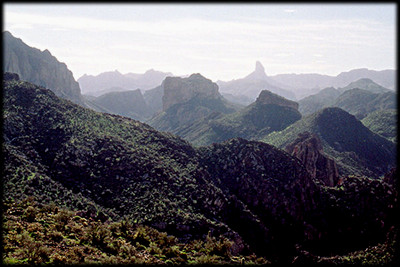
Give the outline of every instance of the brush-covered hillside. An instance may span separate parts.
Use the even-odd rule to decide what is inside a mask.
[[[388,109],[386,110],[378,110],[369,114],[369,115],[360,121],[372,131],[384,137],[393,142],[397,143],[397,124],[398,120],[397,115],[397,109]]]
[[[325,108],[311,115],[305,117],[281,131],[272,133],[265,137],[264,141],[282,149],[291,143],[301,134],[305,132],[309,132],[318,135],[322,142],[325,153],[335,160],[338,165],[340,175],[357,174],[373,177],[383,175],[396,165],[396,147],[394,143],[371,131],[352,115],[345,111],[339,108],[334,107],[332,108]]]
[[[52,258],[74,260],[103,258],[107,262],[127,263],[178,262],[191,263],[198,247],[192,248],[193,241],[212,250],[214,245],[206,245],[209,239],[216,244],[216,251],[200,251],[204,257],[226,257],[217,262],[233,263],[229,257],[244,256],[243,262],[262,257],[272,263],[308,262],[310,253],[317,256],[342,255],[363,251],[372,246],[384,247],[388,233],[396,232],[394,212],[397,206],[396,174],[386,180],[347,176],[335,187],[325,187],[316,177],[312,178],[300,160],[279,149],[264,143],[237,138],[207,147],[195,148],[186,141],[171,134],[159,132],[147,125],[126,117],[95,112],[58,97],[48,89],[20,80],[18,75],[6,73],[3,82],[4,100],[3,123],[4,201],[7,205],[5,244],[10,244],[7,249],[8,262],[46,263]],[[13,206],[27,197],[32,197],[41,206]],[[121,225],[123,221],[151,228],[132,228]],[[61,214],[54,208],[45,208],[53,202],[59,208],[71,210]],[[391,245],[382,251],[392,261]],[[171,241],[171,247],[159,243]],[[50,238],[58,240],[55,248]],[[166,234],[178,238],[165,238]],[[41,255],[37,261],[34,255]],[[165,234],[159,235],[154,229]]]
[[[207,145],[227,140],[231,138],[241,137],[250,140],[258,138],[274,131],[279,131],[284,129],[301,118],[301,114],[298,110],[298,103],[284,98],[267,90],[263,90],[260,94],[255,102],[240,110],[230,114],[213,113],[209,116],[202,119],[183,126],[177,129],[175,133],[183,138],[196,145]]]

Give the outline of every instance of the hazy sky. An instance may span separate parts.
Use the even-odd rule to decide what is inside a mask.
[[[215,81],[241,78],[253,71],[257,59],[264,65],[267,75],[286,73],[317,73],[334,75],[357,68],[366,68],[379,70],[396,68],[396,4],[211,4],[34,4],[18,4],[8,3],[3,5],[4,30],[8,30],[16,37],[20,38],[28,45],[42,50],[47,49],[60,61],[66,63],[76,80],[84,74],[96,75],[102,72],[118,70],[122,73],[143,73],[150,68],[178,75],[199,73]]]

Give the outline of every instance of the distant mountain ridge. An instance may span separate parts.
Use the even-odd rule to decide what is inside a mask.
[[[336,76],[323,75],[315,73],[311,74],[281,74],[270,76],[270,79],[288,86],[300,99],[313,93],[312,89],[317,90],[317,91],[327,87],[344,87],[351,83],[360,79],[365,78],[372,80],[382,86],[389,89],[394,90],[396,89],[396,81],[397,71],[389,69],[380,71],[372,70],[366,68],[354,69],[346,72],[342,72]]]
[[[370,79],[362,78],[349,84],[345,87],[337,88],[329,87],[324,89],[317,93],[304,98],[299,101],[299,110],[304,115],[309,115],[325,107],[339,107],[354,115],[359,119],[364,118],[367,114],[376,110],[392,109],[396,107],[396,92],[381,86]]]
[[[172,73],[168,72],[165,73],[151,69],[142,74],[130,73],[122,74],[117,70],[108,72],[104,72],[99,74],[95,76],[91,75],[84,75],[78,79],[78,81],[81,87],[83,94],[88,94],[96,96],[112,91],[112,87],[118,87],[124,90],[132,90],[139,89],[146,90],[154,88],[160,85],[163,80],[168,76],[172,76]]]
[[[255,70],[251,73],[243,78],[224,82],[225,81],[217,81],[221,92],[234,95],[244,95],[250,98],[255,100],[262,90],[268,90],[274,93],[282,96],[288,99],[295,100],[296,98],[295,94],[290,91],[280,87],[276,85],[277,83],[268,76],[266,75],[265,70],[262,64],[258,60],[255,66]]]
[[[84,106],[84,103],[79,85],[75,80],[72,73],[65,64],[58,61],[47,49],[43,51],[26,45],[21,39],[14,37],[9,31],[4,31],[2,35],[3,37],[3,72],[11,72],[16,73],[23,79],[47,88],[53,91],[58,96],[73,101],[73,102]]]
[[[332,106],[341,108],[356,116],[360,120],[367,116],[368,114],[377,110],[395,109],[397,108],[396,93],[392,91],[390,91],[383,93],[373,93],[369,91],[362,89],[354,88],[356,89],[347,90],[336,99]]]

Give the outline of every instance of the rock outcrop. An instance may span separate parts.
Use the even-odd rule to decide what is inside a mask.
[[[47,50],[41,51],[38,49],[28,46],[20,39],[15,37],[9,32],[5,31],[3,34],[4,55],[3,67],[3,71],[17,73],[21,80],[25,80],[52,90],[57,96],[70,100],[77,104],[84,105],[79,85],[75,80],[71,71],[67,68],[66,64],[60,62]]]
[[[207,79],[200,74],[192,74],[189,78],[172,77],[168,77],[163,81],[162,86],[164,88],[163,103],[163,109],[164,111],[176,104],[186,102],[191,99],[197,96],[205,97],[213,99],[217,99],[221,97],[218,91],[218,85]]]
[[[319,138],[316,134],[312,134],[308,132],[306,132],[299,134],[299,137],[292,143],[286,146],[285,150],[290,154],[300,159],[310,174],[312,178],[322,181],[326,185],[331,186],[335,186],[339,179],[339,175],[337,167],[335,161],[324,154],[322,144]]]
[[[276,94],[272,93],[273,92],[266,90],[261,91],[261,92],[256,100],[256,102],[260,103],[261,104],[274,104],[276,105],[290,107],[294,109],[298,110],[299,105],[297,102],[289,100]]]

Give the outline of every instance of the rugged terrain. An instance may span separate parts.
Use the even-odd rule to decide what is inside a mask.
[[[319,110],[326,107],[339,107],[351,114],[355,115],[358,119],[362,119],[370,113],[379,110],[394,109],[397,107],[396,100],[396,93],[393,91],[383,87],[369,79],[364,78],[353,82],[344,87],[338,88],[337,89],[332,87],[326,88],[317,93],[304,98],[299,101],[299,111],[304,115],[308,115],[318,111]]]
[[[16,74],[5,74],[3,82],[4,96],[3,128],[4,180],[4,203],[18,202],[30,196],[43,205],[53,202],[60,207],[73,210],[82,220],[119,221],[124,219],[133,224],[141,224],[175,236],[180,244],[189,246],[196,240],[224,240],[229,243],[229,255],[249,257],[254,253],[274,263],[329,261],[328,256],[355,253],[368,256],[359,252],[368,248],[375,255],[388,255],[388,262],[393,260],[391,240],[386,234],[396,234],[394,210],[398,207],[396,185],[398,180],[395,169],[384,178],[342,175],[335,186],[326,186],[317,174],[314,178],[300,159],[268,144],[236,138],[207,147],[195,148],[185,141],[171,134],[159,132],[147,125],[122,116],[101,113],[81,107],[58,97],[48,89],[20,80]],[[391,142],[352,122],[354,117],[337,109],[326,110],[316,118],[321,129],[321,141],[331,145],[342,132],[329,129],[329,118],[335,118],[337,127],[351,127],[373,147],[366,146],[369,157],[360,153],[368,161],[372,157],[391,160]],[[14,233],[22,234],[20,225],[34,222],[27,231],[38,233],[33,227],[40,227],[41,222],[51,222],[56,215],[32,217],[39,208],[32,204],[33,210],[26,205],[19,208],[31,222],[21,221],[7,215],[7,242],[12,242]],[[131,254],[138,258],[167,262],[165,247],[153,244],[153,251],[159,249],[159,256],[145,256],[152,252],[145,243],[143,254]],[[13,244],[17,249],[27,242],[35,248],[44,242],[43,237],[26,233]],[[68,227],[53,236],[70,244],[81,238],[80,233],[71,238]],[[22,256],[9,247],[8,262],[20,262]],[[97,249],[104,245],[96,243],[100,240],[97,233],[88,243],[95,247],[93,256],[100,255]],[[367,167],[372,173],[385,171],[379,161]],[[112,239],[111,228],[99,232]],[[76,227],[69,217],[62,215],[70,226]],[[376,146],[387,146],[387,150],[375,150]],[[122,240],[132,241],[128,234]],[[349,145],[346,138],[341,145]],[[10,210],[15,209],[7,203]]]
[[[231,138],[239,137],[247,139],[257,139],[274,131],[279,131],[284,129],[301,118],[301,114],[298,110],[298,103],[284,98],[269,91],[263,89],[255,102],[233,113],[229,114],[214,113],[202,119],[180,127],[173,132],[196,145],[206,145],[227,140]]]
[[[28,46],[20,39],[14,37],[10,32],[6,31],[3,34],[3,71],[17,73],[22,79],[47,88],[53,91],[58,96],[72,101],[77,104],[84,105],[84,103],[79,85],[75,80],[71,71],[67,68],[66,64],[60,62],[47,50],[41,51],[38,49]]]
[[[325,153],[335,160],[339,170],[340,175],[358,174],[373,177],[382,176],[392,168],[396,166],[396,145],[392,142],[381,136],[372,132],[359,121],[356,117],[341,109],[336,107],[325,108],[311,115],[305,117],[291,125],[282,131],[269,134],[262,140],[275,146],[283,149],[288,145],[296,140],[301,133],[308,132],[315,134],[320,138]]]

